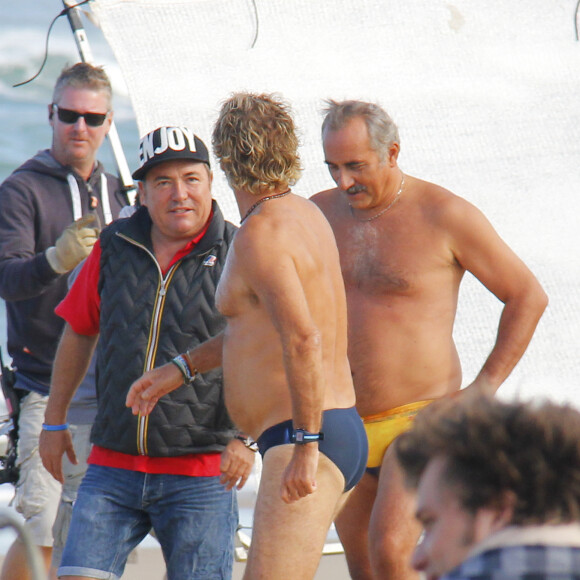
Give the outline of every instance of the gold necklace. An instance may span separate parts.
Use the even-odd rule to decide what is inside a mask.
[[[244,222],[249,215],[260,205],[265,202],[269,200],[283,197],[291,193],[289,188],[287,191],[277,194],[269,196],[266,196],[260,199],[249,208],[249,209],[241,220],[240,225]]]
[[[402,177],[400,186],[395,196],[391,202],[383,209],[379,212],[373,216],[369,218],[362,218],[355,216],[353,208],[349,205],[352,216],[359,221],[368,222],[373,220],[379,217],[388,211],[396,202],[399,198],[402,192],[404,186],[405,178],[404,174]]]

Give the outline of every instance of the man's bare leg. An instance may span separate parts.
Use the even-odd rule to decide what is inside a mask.
[[[405,489],[403,477],[395,457],[393,447],[389,447],[384,457],[379,479],[377,495],[371,517],[369,529],[370,555],[374,578],[387,578],[391,580],[418,580],[419,576],[412,569],[410,564],[412,553],[420,536],[421,528],[414,516],[415,512],[415,497]]]
[[[30,568],[28,564],[27,554],[25,545],[20,539],[16,539],[8,550],[4,560],[0,576],[1,580],[29,580],[31,576]],[[44,546],[38,546],[42,560],[44,563],[47,574],[50,568],[52,548]]]
[[[372,580],[373,577],[369,551],[369,530],[371,515],[378,487],[378,480],[375,476],[365,473],[359,484],[355,487],[342,509],[335,520],[335,525],[340,539],[345,551],[350,577],[354,580]]]
[[[281,479],[284,470],[288,464],[293,451],[293,445],[281,445],[269,449],[264,457],[261,478],[254,516],[252,540],[244,576],[244,580],[256,580],[292,577],[296,580],[308,580],[313,578],[318,567],[327,533],[335,514],[343,499],[344,479],[337,467],[324,455],[320,454],[316,492],[291,504],[284,503],[280,497]],[[305,521],[309,522],[308,526],[303,525]]]

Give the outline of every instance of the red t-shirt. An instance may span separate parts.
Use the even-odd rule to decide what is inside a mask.
[[[220,474],[220,464],[221,456],[220,452],[183,455],[175,457],[155,457],[125,454],[94,445],[87,463],[148,473],[197,476],[216,476]],[[98,292],[98,284],[100,269],[101,246],[98,240],[66,296],[55,310],[56,314],[64,319],[76,333],[91,336],[99,333],[100,309],[100,296]],[[174,256],[167,270],[177,261],[190,252],[204,235],[211,220],[211,216],[204,230]]]

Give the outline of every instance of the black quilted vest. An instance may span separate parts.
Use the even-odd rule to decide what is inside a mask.
[[[137,418],[124,404],[130,385],[147,370],[167,363],[170,359],[216,335],[225,327],[225,321],[215,308],[215,292],[236,227],[224,219],[215,201],[213,205],[214,216],[206,234],[191,252],[180,260],[163,277],[153,254],[150,234],[152,221],[146,208],[141,208],[127,220],[118,220],[102,231],[100,240],[102,250],[99,290],[101,299],[100,334],[97,350],[97,380],[98,412],[92,431],[91,442],[102,447],[133,455],[176,456],[193,453],[222,451],[235,432],[224,405],[222,370],[216,369],[196,378],[192,386],[183,385],[160,400],[148,418]]]

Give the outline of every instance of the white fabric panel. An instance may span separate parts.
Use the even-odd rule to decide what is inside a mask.
[[[580,44],[574,36],[576,0],[515,0],[508,2],[467,2],[463,0],[324,0],[180,0],[93,0],[92,7],[116,56],[128,86],[141,135],[162,124],[186,124],[210,145],[212,127],[222,100],[235,90],[279,92],[293,103],[301,133],[304,175],[294,190],[306,197],[333,184],[323,163],[320,138],[323,98],[358,98],[380,102],[399,124],[402,150],[399,160],[402,171],[437,183],[470,200],[484,212],[499,232],[537,275],[552,299],[525,357],[500,391],[503,396],[547,396],[580,404],[579,382],[580,318]],[[502,305],[469,275],[461,293],[455,333],[464,369],[464,385],[473,379],[492,346]],[[214,162],[216,177],[214,192],[228,218],[237,223],[239,217],[233,196]]]

